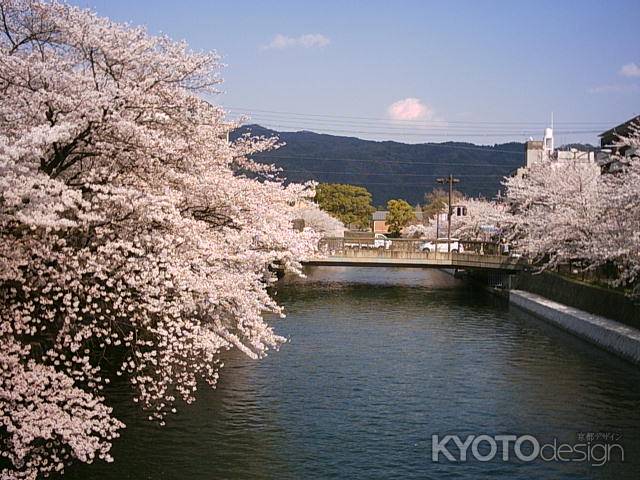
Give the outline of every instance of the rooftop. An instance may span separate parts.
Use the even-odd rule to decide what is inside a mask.
[[[607,137],[611,136],[615,134],[623,134],[628,133],[628,129],[632,122],[640,122],[640,115],[637,115],[629,120],[606,131],[600,134],[599,137]]]

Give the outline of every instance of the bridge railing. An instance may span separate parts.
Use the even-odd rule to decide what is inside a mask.
[[[380,250],[386,250],[408,252],[421,252],[421,245],[425,243],[426,239],[408,239],[402,238],[385,240],[384,244],[379,241],[377,248],[371,239],[364,239],[337,237],[325,237],[319,241],[319,248],[321,252],[334,255],[349,250],[357,249]],[[460,241],[465,253],[473,253],[481,255],[500,255],[500,246],[498,243],[478,241]],[[446,240],[428,240],[435,243],[447,244]]]
[[[487,242],[467,242],[469,248],[462,252],[421,251],[420,246],[425,240],[395,239],[389,244],[375,248],[372,243],[365,243],[359,244],[350,239],[334,237],[320,240],[320,255],[316,258],[306,262],[310,264],[348,266],[360,265],[365,266],[399,266],[445,268],[480,269],[511,271],[520,270],[526,266],[526,260],[516,255],[507,256],[492,253],[498,249],[498,245]]]
[[[391,243],[389,249],[397,251],[410,251],[412,252],[421,250],[421,245],[426,241],[418,239],[390,239]]]
[[[366,239],[335,237],[325,237],[319,241],[319,247],[321,251],[340,252],[346,249],[388,250],[417,252],[420,251],[420,246],[425,240],[401,239],[389,239],[385,241],[379,240],[377,247],[372,239]]]
[[[326,237],[320,239],[318,247],[320,251],[324,253],[331,254],[343,251],[345,247],[344,237]]]
[[[500,244],[495,242],[473,241],[459,241],[462,245],[465,252],[470,253],[474,253],[482,255],[500,255]]]

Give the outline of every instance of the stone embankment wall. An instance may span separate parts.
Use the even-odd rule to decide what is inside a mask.
[[[551,300],[569,306],[597,315],[621,322],[633,328],[640,329],[640,304],[634,302],[623,293],[574,281],[553,273],[544,273],[536,275],[525,273],[512,276],[510,288],[534,293]]]
[[[619,322],[565,305],[533,293],[520,290],[510,290],[509,295],[509,302],[591,343],[632,362],[640,365],[640,330],[628,326]]]
[[[537,275],[522,273],[515,275],[497,275],[486,272],[468,272],[471,279],[484,285],[492,292],[506,299],[512,304],[609,352],[640,365],[640,306],[622,293],[573,281],[552,273],[544,273]]]

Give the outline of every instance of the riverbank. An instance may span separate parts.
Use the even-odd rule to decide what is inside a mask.
[[[487,291],[504,299],[511,304],[548,322],[600,348],[640,366],[640,307],[622,294],[602,288],[576,282],[553,273],[545,273],[537,275],[522,273],[509,279],[506,283],[510,288],[495,288],[487,275],[483,273],[478,275],[469,274],[468,278],[473,282],[483,286]]]
[[[640,366],[640,330],[628,326],[616,321],[550,300],[537,294],[520,290],[511,290],[508,295],[510,303],[551,323],[599,347],[634,363]]]
[[[512,277],[510,287],[511,289],[531,292],[559,303],[596,315],[620,322],[630,327],[640,330],[640,304],[635,303],[621,292],[577,281],[566,277],[554,272],[545,272],[538,274],[533,274],[524,272]]]

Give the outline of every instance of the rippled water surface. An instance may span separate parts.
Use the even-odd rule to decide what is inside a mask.
[[[262,361],[253,361],[236,354],[228,359],[217,391],[203,389],[194,405],[182,407],[163,429],[155,426],[129,405],[125,391],[112,393],[117,415],[129,426],[114,446],[115,463],[72,468],[65,479],[277,479],[350,478],[373,479],[405,478],[462,479],[500,478],[509,479],[640,479],[640,370],[590,346],[442,272],[431,270],[314,268],[306,281],[287,281],[278,287],[278,297],[288,310],[287,319],[272,319],[278,331],[291,341]],[[546,442],[556,437],[563,442],[576,443],[580,433],[615,433],[625,450],[626,459],[595,468],[584,463],[475,461],[459,463],[431,462],[431,435],[436,434],[531,434]]]

